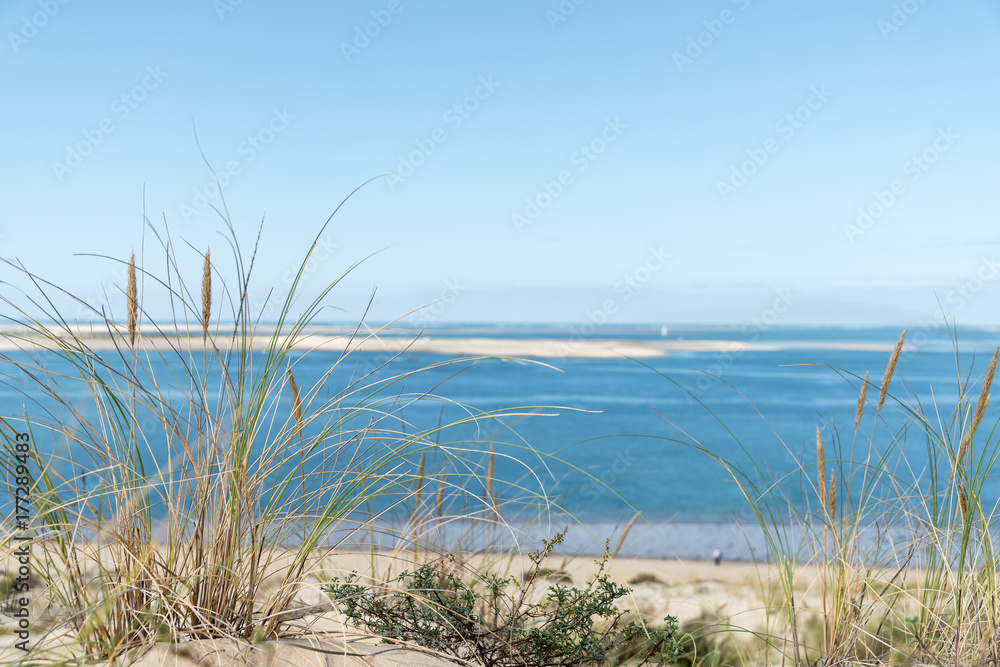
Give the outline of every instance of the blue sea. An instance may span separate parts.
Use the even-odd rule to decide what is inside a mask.
[[[864,478],[861,462],[874,453],[871,463],[894,473],[897,483],[925,490],[932,484],[926,431],[913,421],[921,411],[937,431],[956,438],[955,408],[961,395],[974,406],[989,359],[1000,341],[997,329],[967,328],[950,331],[942,327],[911,329],[879,418],[875,418],[878,387],[900,328],[760,327],[601,326],[588,338],[653,342],[720,341],[750,345],[749,349],[673,352],[656,358],[593,358],[490,359],[435,366],[449,359],[443,355],[404,353],[384,365],[385,356],[361,352],[349,363],[336,363],[340,355],[332,352],[293,353],[299,386],[310,389],[335,365],[320,395],[332,395],[351,378],[375,368],[378,378],[420,371],[391,386],[390,393],[438,396],[407,404],[400,430],[416,432],[479,413],[521,407],[516,417],[476,419],[436,436],[483,475],[487,449],[494,447],[498,498],[511,504],[533,494],[544,495],[554,503],[545,520],[570,526],[571,544],[580,551],[593,551],[607,536],[613,539],[637,512],[640,516],[621,551],[623,555],[708,557],[716,547],[732,558],[748,558],[758,536],[747,496],[768,489],[768,497],[806,514],[817,511],[815,476],[816,429],[819,425],[826,445],[828,471],[839,469],[841,484],[854,480],[855,487],[841,490],[843,504],[851,502]],[[568,328],[555,326],[452,325],[423,332],[436,338],[565,339],[578,334]],[[21,385],[9,381],[0,388],[0,415],[15,416],[32,407]],[[860,380],[868,372],[873,383],[857,433],[854,425]],[[989,412],[973,446],[977,455],[987,449],[996,416]],[[982,505],[992,507],[1000,496],[996,477],[991,475],[983,489]],[[427,470],[432,475],[440,463],[431,451]],[[855,466],[836,464],[837,459],[854,460]],[[748,472],[741,489],[739,470]]]

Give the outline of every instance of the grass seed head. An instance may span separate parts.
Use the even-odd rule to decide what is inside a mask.
[[[290,367],[287,367],[286,372],[293,401],[293,412],[296,422],[296,430],[301,431],[303,417],[300,393],[292,371]]]
[[[967,452],[973,436],[980,424],[984,416],[990,400],[990,390],[994,376],[1000,347],[998,347],[995,351],[985,377],[973,417],[972,421],[962,440],[956,456],[955,463],[956,468],[960,467]]]
[[[956,455],[955,462],[955,470],[962,466],[962,462],[967,452],[972,439],[973,432],[971,428],[969,429],[963,437]]]
[[[832,521],[836,515],[837,507],[836,480],[836,475],[835,471],[831,471],[828,496],[828,509],[830,520]]]
[[[821,505],[826,506],[826,484],[825,461],[824,448],[820,429],[818,425],[816,427],[816,448],[818,488]]]
[[[981,423],[990,399],[990,391],[996,368],[1000,346],[995,351],[987,371],[981,390],[970,431],[975,431]]]
[[[869,374],[866,370],[866,374],[860,392],[856,411],[856,415],[854,427],[856,432],[863,412],[868,386],[869,382]]]
[[[964,522],[968,520],[968,499],[963,485],[959,482],[958,487],[958,494],[959,504],[963,521]]]
[[[208,329],[211,312],[212,289],[211,284],[210,250],[205,253],[203,270],[202,285],[202,315],[203,341],[207,340]]]
[[[137,329],[138,313],[137,284],[135,270],[135,256],[133,251],[130,257],[128,269],[127,284],[127,298],[128,328],[130,341],[130,345],[134,348]]]
[[[880,389],[879,400],[877,405],[876,414],[881,410],[886,396],[890,381],[895,370],[907,331],[904,330],[894,348],[887,365]]]

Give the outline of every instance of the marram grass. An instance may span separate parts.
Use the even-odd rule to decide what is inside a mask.
[[[882,382],[880,386],[879,398],[876,410],[877,413],[881,411],[888,393],[888,388],[896,367],[904,342],[905,336],[907,332],[904,330],[901,335],[891,354],[889,361],[886,367]]]
[[[840,371],[846,378],[861,381],[852,434],[845,438],[834,424],[816,430],[815,456],[802,457],[784,442],[785,454],[797,461],[797,470],[776,479],[766,464],[730,432],[749,464],[723,458],[690,436],[676,441],[699,449],[719,463],[739,487],[764,536],[766,552],[757,555],[776,564],[780,581],[767,612],[766,628],[740,628],[724,623],[705,628],[703,633],[763,640],[767,646],[756,654],[742,653],[733,664],[860,665],[1000,665],[1000,585],[995,548],[999,508],[982,506],[984,488],[994,488],[1000,451],[995,420],[987,430],[991,387],[1000,350],[995,351],[974,393],[967,382],[959,382],[959,402],[949,408],[912,398],[908,400],[891,391],[905,337],[905,330],[890,353],[875,404],[867,402],[868,377]],[[789,482],[801,474],[803,497],[793,501]]]
[[[32,545],[36,571],[66,621],[33,648],[33,660],[114,658],[157,641],[225,637],[254,642],[302,632],[291,614],[307,575],[337,544],[359,543],[363,534],[392,530],[379,520],[412,504],[414,517],[394,543],[413,546],[413,557],[432,550],[433,527],[452,520],[444,506],[464,517],[489,523],[500,521],[491,449],[486,477],[468,462],[469,452],[484,450],[481,442],[443,437],[462,425],[531,414],[530,407],[481,413],[459,405],[465,416],[451,424],[417,427],[406,422],[405,406],[434,397],[401,391],[402,381],[414,374],[390,375],[384,365],[333,387],[332,372],[353,362],[346,352],[311,386],[298,386],[291,351],[311,339],[306,329],[325,308],[325,301],[344,274],[327,284],[312,301],[293,305],[316,242],[305,253],[273,328],[260,328],[248,293],[253,260],[247,265],[233,226],[227,221],[235,277],[225,281],[207,250],[203,256],[200,293],[188,291],[181,262],[169,240],[161,245],[167,259],[167,276],[149,273],[134,252],[128,261],[124,327],[109,312],[99,311],[19,265],[7,263],[34,291],[22,306],[6,293],[0,299],[8,307],[6,337],[19,351],[0,354],[4,376],[28,396],[23,414],[0,417],[4,464],[11,471],[16,433],[27,432],[40,447],[31,460],[34,488]],[[144,314],[140,282],[164,291],[175,321],[161,324]],[[432,455],[440,477],[433,511],[421,510],[425,463]],[[73,303],[90,309],[93,323],[83,327],[65,318],[53,304],[67,294]],[[103,352],[92,347],[93,332],[112,337],[113,349]],[[470,477],[487,489],[486,507],[478,492],[464,490]]]
[[[202,320],[203,342],[207,342],[208,330],[211,317],[212,295],[212,277],[210,257],[210,251],[206,250],[204,258],[202,282]]]

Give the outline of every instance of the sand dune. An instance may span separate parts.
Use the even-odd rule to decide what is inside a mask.
[[[211,665],[221,667],[233,665],[293,665],[297,667],[344,665],[369,665],[387,667],[410,664],[435,665],[455,664],[425,651],[381,643],[344,626],[343,619],[319,587],[335,576],[342,576],[352,570],[388,574],[410,566],[413,562],[380,554],[373,562],[370,554],[334,552],[327,556],[294,600],[293,628],[300,636],[254,645],[244,641],[222,639],[183,641],[176,644],[158,644],[138,650],[126,664],[143,667]],[[767,607],[775,601],[764,599],[775,591],[776,571],[772,566],[741,562],[714,564],[710,561],[684,561],[673,559],[620,558],[610,562],[608,571],[614,581],[629,585],[633,593],[618,602],[621,608],[631,608],[650,623],[659,624],[666,615],[676,616],[682,625],[700,621],[732,623],[736,627],[759,631],[765,630],[769,613],[774,620],[778,610]],[[542,566],[558,574],[552,583],[569,583],[584,587],[596,570],[593,557],[552,555]],[[39,599],[33,605],[32,635],[37,642],[51,632],[66,632],[65,615],[52,608],[44,609],[44,602]],[[464,561],[481,568],[485,562],[490,570],[518,578],[528,563],[527,559],[498,559],[494,556],[465,554]],[[814,568],[802,567],[796,587],[800,609],[820,609]],[[0,634],[0,664],[8,664],[24,655],[14,647],[15,635],[9,632]],[[16,625],[16,620],[0,613],[0,627]],[[542,595],[547,584],[535,592]]]

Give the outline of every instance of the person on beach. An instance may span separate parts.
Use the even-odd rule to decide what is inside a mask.
[[[722,557],[722,552],[720,548],[715,548],[713,555],[714,562],[716,566],[720,565]]]

